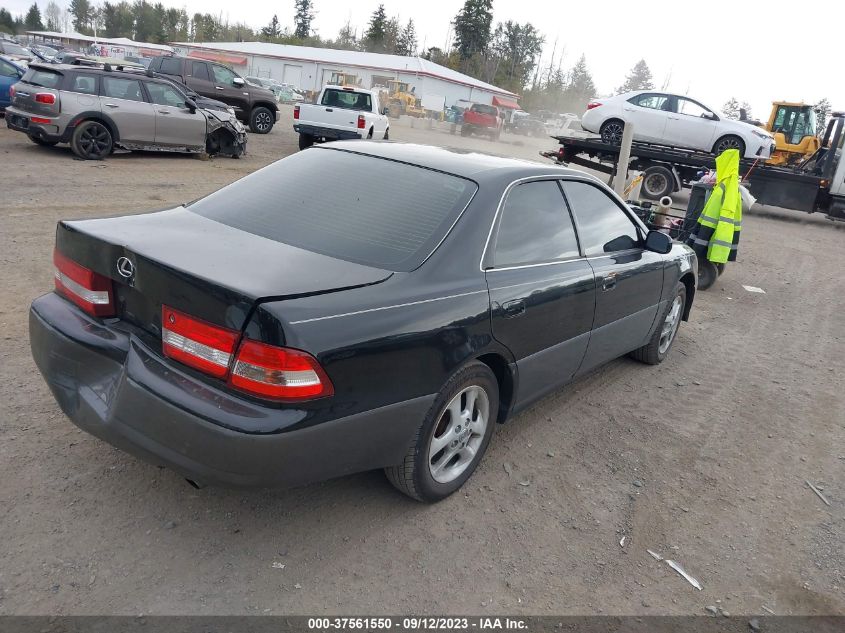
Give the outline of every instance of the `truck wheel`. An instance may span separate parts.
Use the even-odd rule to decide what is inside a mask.
[[[255,133],[260,134],[266,134],[271,131],[275,122],[275,116],[267,107],[260,106],[253,109],[250,116],[250,130]]]
[[[111,133],[105,125],[97,121],[88,120],[83,122],[76,126],[72,136],[70,145],[73,152],[79,157],[86,160],[100,160],[108,156],[113,148],[113,139]]]
[[[373,128],[371,127],[366,138],[370,141],[373,137]]]
[[[673,172],[665,166],[656,165],[648,168],[644,171],[641,192],[643,197],[654,200],[657,200],[674,192],[675,186],[675,180]]]
[[[714,145],[712,153],[717,156],[729,149],[735,149],[739,150],[740,156],[741,159],[745,157],[745,142],[740,138],[733,135],[728,135],[719,139]]]
[[[602,124],[599,131],[601,138],[604,143],[620,146],[624,129],[624,122],[618,119],[611,119]]]
[[[308,134],[300,133],[299,138],[299,149],[302,150],[306,149],[312,146],[314,142],[314,137]]]
[[[443,499],[458,490],[472,474],[480,461],[490,441],[497,418],[499,403],[499,391],[496,377],[486,364],[473,362],[457,372],[449,379],[431,406],[401,464],[386,468],[385,473],[392,484],[403,493],[419,501],[434,502]]]
[[[674,341],[683,316],[686,302],[686,286],[680,281],[676,286],[672,299],[662,313],[658,321],[658,326],[647,344],[630,353],[630,356],[636,360],[649,364],[655,365],[661,363],[666,357]]]

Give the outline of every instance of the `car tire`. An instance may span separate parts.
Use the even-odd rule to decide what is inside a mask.
[[[647,344],[630,353],[630,357],[647,364],[656,365],[662,362],[667,356],[676,337],[685,310],[687,297],[686,292],[686,286],[678,281],[673,295],[667,306],[663,309],[658,320],[658,325]]]
[[[745,158],[745,151],[746,147],[744,142],[740,137],[733,135],[726,135],[717,140],[713,147],[712,153],[717,156],[718,156],[726,150],[729,149],[738,149],[740,154],[740,159]]]
[[[386,128],[386,129],[383,136],[383,140],[389,140],[389,128]]]
[[[669,168],[659,165],[655,165],[646,169],[643,174],[642,186],[640,190],[643,197],[652,200],[658,200],[674,192],[675,188],[675,177],[673,172]]]
[[[618,119],[610,119],[602,124],[599,131],[603,143],[620,146],[624,129],[624,122]]]
[[[462,125],[460,134],[464,137],[467,137],[471,136],[471,129],[470,127],[466,125]]]
[[[275,122],[275,115],[268,107],[258,106],[251,111],[250,118],[250,129],[253,133],[260,134],[268,134],[272,129]]]
[[[58,141],[50,141],[46,140],[33,136],[27,136],[31,141],[37,145],[47,147],[52,147],[58,144]]]
[[[314,144],[314,137],[308,134],[300,133],[299,136],[299,149],[302,150],[306,149]]]
[[[499,390],[496,377],[487,365],[477,361],[464,366],[447,381],[430,408],[416,434],[402,463],[385,469],[388,480],[401,492],[419,501],[431,503],[444,499],[459,489],[470,477],[480,462],[489,443],[497,420],[499,404]],[[464,423],[474,419],[470,426]],[[448,440],[453,434],[457,439]]]
[[[71,137],[71,148],[75,155],[86,160],[101,160],[108,156],[113,150],[113,138],[108,128],[100,121],[88,120],[77,125]]]
[[[372,127],[371,127],[367,135],[367,140],[371,140],[373,137],[374,131]]]

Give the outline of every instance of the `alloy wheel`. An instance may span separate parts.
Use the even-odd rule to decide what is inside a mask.
[[[606,143],[613,144],[621,144],[624,128],[623,124],[616,122],[612,122],[605,125],[601,133],[602,140]]]
[[[726,138],[717,145],[715,154],[718,155],[729,149],[741,149],[739,141],[735,138]]]
[[[659,341],[658,350],[660,354],[664,354],[670,346],[674,338],[679,326],[681,318],[682,300],[680,296],[676,296],[663,324]]]
[[[272,125],[271,117],[267,112],[261,112],[256,115],[255,121],[255,125],[258,130],[262,132],[269,131]]]
[[[106,155],[110,146],[110,140],[108,131],[101,125],[95,124],[87,127],[80,136],[79,141],[79,145],[85,155],[91,158],[101,158]]]
[[[453,397],[440,416],[429,444],[428,462],[431,476],[437,482],[443,484],[450,483],[459,477],[471,464],[483,442],[490,416],[490,408],[489,399],[485,390],[479,386],[471,385]]]

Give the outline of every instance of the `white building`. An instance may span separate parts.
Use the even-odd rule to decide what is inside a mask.
[[[358,76],[361,85],[368,88],[378,85],[386,85],[388,80],[404,81],[414,88],[417,96],[430,102],[444,102],[447,107],[461,100],[498,105],[507,108],[517,108],[518,95],[421,58],[353,51],[286,45],[261,42],[217,42],[213,43],[171,43],[177,54],[226,64],[242,75],[272,78],[284,83],[292,84],[305,91],[318,91],[328,82],[333,73],[346,73]]]

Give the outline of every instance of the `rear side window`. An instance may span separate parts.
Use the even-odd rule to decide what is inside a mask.
[[[321,105],[346,109],[350,109],[372,111],[372,100],[370,94],[351,91],[347,91],[340,89],[326,89],[321,100]]]
[[[407,272],[419,266],[445,236],[478,189],[474,183],[459,177],[383,159],[337,150],[313,148],[276,162],[190,205],[188,210],[232,227],[279,242],[349,261],[390,270]]]
[[[56,88],[60,83],[64,75],[53,71],[34,68],[29,68],[21,81],[34,85],[47,88]]]
[[[160,64],[160,72],[164,74],[181,75],[182,66],[182,62],[180,59],[171,57],[162,57]]]
[[[571,210],[577,222],[581,244],[586,256],[595,256],[639,247],[640,237],[633,221],[608,194],[597,187],[587,183],[572,181],[563,181],[562,186]]]
[[[558,184],[554,181],[540,181],[518,185],[509,192],[504,204],[495,242],[493,264],[497,267],[532,264],[579,256],[578,244],[574,228]]]
[[[474,104],[471,109],[472,111],[484,114],[496,116],[498,115],[498,111],[495,107],[482,104]]]
[[[70,87],[67,89],[72,92],[95,95],[97,94],[97,77],[92,75],[75,74],[72,79]]]
[[[144,101],[139,80],[134,80],[105,76],[102,78],[103,88],[103,96],[111,98],[135,101]]]
[[[203,62],[192,62],[192,76],[196,79],[200,80],[211,81],[207,63]]]

